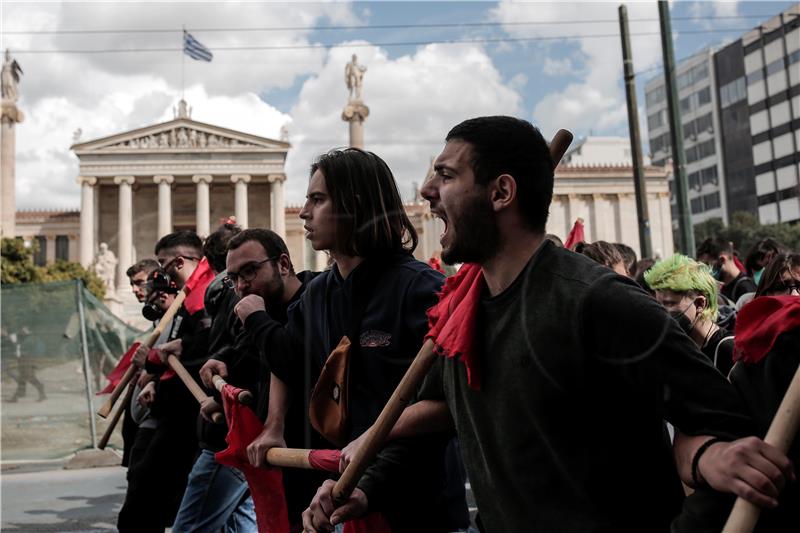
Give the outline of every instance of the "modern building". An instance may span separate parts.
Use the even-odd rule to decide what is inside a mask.
[[[697,224],[712,218],[720,218],[727,223],[728,215],[723,167],[719,117],[712,49],[706,49],[679,63],[676,68],[676,79],[683,132],[688,194],[693,224]],[[672,155],[664,76],[660,75],[646,84],[645,94],[650,152],[653,165],[668,166]],[[671,206],[674,222],[678,219],[673,176],[670,175]]]

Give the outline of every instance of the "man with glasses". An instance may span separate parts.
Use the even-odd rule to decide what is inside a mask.
[[[250,326],[254,330],[265,327],[268,322],[267,316],[285,325],[288,307],[299,299],[307,283],[315,274],[307,271],[295,273],[288,249],[282,238],[272,231],[264,229],[247,229],[235,236],[228,242],[227,269],[222,279],[228,291],[235,291],[234,305],[242,297],[250,297],[260,302],[264,310],[263,316],[254,315]],[[201,379],[210,390],[214,390],[212,379],[214,375],[221,375],[231,384],[251,390],[255,395],[254,409],[262,421],[266,418],[270,381],[270,370],[267,361],[259,358],[258,349],[252,342],[252,336],[243,332],[241,323],[233,312],[232,304],[228,309],[218,311],[228,315],[229,328],[237,339],[229,349],[214,352],[200,371]],[[320,481],[315,473],[296,470],[288,470],[282,475],[291,517],[299,517]],[[218,507],[224,507],[226,502],[233,502],[247,492],[247,484],[241,478],[238,485],[231,483],[227,494],[217,494]],[[302,414],[298,411],[303,402],[300,397],[294,404],[298,410],[291,419],[298,422],[289,433],[288,439],[292,446],[302,446]],[[217,478],[230,474],[233,469],[216,464]],[[214,455],[209,452],[211,462]]]
[[[126,274],[129,279],[132,291],[138,302],[144,303],[146,299],[147,293],[146,283],[149,276],[153,271],[159,268],[158,262],[152,259],[144,259],[127,268]]]

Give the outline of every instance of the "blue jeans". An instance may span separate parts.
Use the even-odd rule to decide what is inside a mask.
[[[214,458],[214,453],[208,450],[202,450],[195,463],[189,476],[187,486],[174,524],[172,528],[172,533],[189,533],[218,532],[224,529],[228,533],[258,533],[253,502],[244,476],[239,470],[218,464]]]

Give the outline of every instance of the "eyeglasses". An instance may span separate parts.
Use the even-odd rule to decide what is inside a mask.
[[[169,269],[176,260],[180,258],[185,260],[187,259],[199,262],[200,258],[193,257],[189,256],[177,255],[161,267],[164,272],[169,272]]]
[[[774,285],[766,292],[773,293],[779,293],[782,295],[791,295],[795,293],[800,296],[800,286],[797,282],[793,283],[789,282],[779,282]]]
[[[254,280],[262,265],[268,262],[278,260],[281,256],[268,258],[261,261],[247,263],[237,272],[228,271],[227,275],[223,279],[223,283],[229,288],[234,289],[240,279],[246,282],[250,282]]]

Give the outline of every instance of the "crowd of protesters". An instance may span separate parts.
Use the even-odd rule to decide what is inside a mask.
[[[392,171],[377,154],[353,148],[325,153],[312,162],[302,220],[312,248],[328,252],[330,267],[323,272],[296,272],[285,241],[267,228],[242,229],[230,218],[204,240],[189,230],[163,236],[154,246],[154,258],[132,265],[126,272],[146,317],[156,324],[182,290],[203,291],[204,298],[190,306],[188,296],[152,348],[138,347],[129,360],[139,370],[123,424],[128,487],[117,525],[120,532],[258,532],[257,503],[241,470],[219,463],[214,455],[226,448],[227,424],[211,421],[223,402],[214,384],[215,375],[253,394],[252,407],[264,429],[247,447],[245,460],[255,467],[268,469],[267,452],[274,448],[341,449],[340,472],[356,459],[373,425],[427,337],[436,342],[436,361],[390,433],[382,449],[346,500],[333,502],[334,475],[285,467],[282,479],[290,532],[340,531],[351,520],[379,514],[381,532],[527,531],[692,532],[720,531],[737,495],[763,508],[759,531],[800,531],[800,497],[792,464],[800,458],[796,442],[786,453],[762,441],[800,359],[800,255],[769,238],[756,243],[742,264],[732,243],[713,238],[700,243],[694,258],[678,254],[662,259],[637,257],[631,246],[601,241],[564,244],[545,230],[553,188],[553,160],[542,134],[528,122],[509,117],[480,117],[453,127],[421,193],[444,224],[441,254],[424,263],[413,258],[418,236],[405,213]],[[165,362],[175,356],[210,397],[201,405]],[[470,521],[465,492],[468,476],[478,513]],[[464,265],[446,281],[442,263]]]

